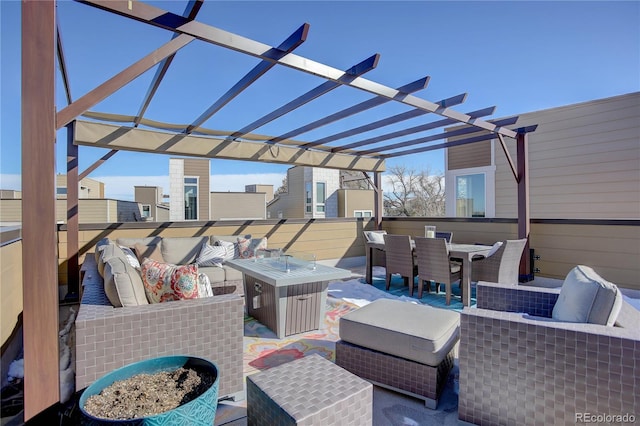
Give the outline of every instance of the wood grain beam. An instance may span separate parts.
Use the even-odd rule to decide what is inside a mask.
[[[55,140],[56,136],[55,119],[55,72],[56,32],[55,1],[22,0],[22,105],[22,239],[24,374],[24,420],[28,421],[37,414],[59,401],[58,303],[58,267],[55,199]]]

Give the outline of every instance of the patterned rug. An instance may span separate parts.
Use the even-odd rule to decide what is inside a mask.
[[[338,332],[339,318],[349,312],[357,308],[357,306],[342,300],[331,297],[327,297],[325,318],[320,329],[280,339],[270,330],[265,326],[251,317],[245,315],[244,334],[244,376],[248,375],[312,354],[317,354],[331,361],[335,361],[335,343],[339,338]]]

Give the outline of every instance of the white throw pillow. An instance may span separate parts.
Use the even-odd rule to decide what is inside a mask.
[[[233,259],[235,258],[239,258],[239,251],[238,244],[237,242],[233,242],[221,240],[219,240],[215,242],[215,246],[218,246],[225,247],[227,251],[227,253],[225,256],[225,260]]]
[[[503,242],[501,241],[497,241],[499,242],[494,243],[491,249],[486,256],[487,257],[489,257],[496,253],[500,248],[503,244]]]
[[[213,293],[209,277],[203,273],[198,273],[198,298],[211,297],[213,296]]]
[[[138,259],[136,255],[131,248],[123,246],[119,246],[120,248],[124,253],[129,264],[137,270],[140,271],[140,264]]]
[[[204,243],[198,256],[196,259],[196,264],[199,266],[211,266],[222,267],[222,262],[224,261],[227,254],[227,249],[223,246],[212,246],[207,243]]]
[[[622,296],[617,286],[603,279],[592,268],[582,265],[578,265],[569,272],[563,283],[559,296],[552,313],[552,318],[561,321],[599,324],[613,326],[622,307]]]
[[[369,242],[373,243],[377,243],[384,244],[384,235],[386,232],[367,231],[365,234],[366,235]]]

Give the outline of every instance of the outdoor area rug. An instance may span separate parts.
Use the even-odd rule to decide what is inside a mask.
[[[380,298],[398,299],[417,303],[417,299],[408,297],[400,292],[395,294],[382,291],[375,285],[366,284],[361,277],[347,281],[333,282],[329,284],[325,318],[320,329],[279,339],[273,332],[251,317],[245,316],[244,333],[244,350],[243,359],[245,376],[312,354],[317,354],[335,362],[335,343],[339,338],[339,319],[343,315]],[[374,425],[440,425],[457,423],[457,362],[449,377],[436,411],[425,408],[423,401],[377,387],[374,388]],[[246,425],[246,400],[237,402],[222,402],[218,404],[215,424],[229,426]],[[402,280],[398,280],[397,287],[403,287]],[[425,294],[421,303],[428,301]],[[441,295],[444,305],[444,291]],[[384,282],[382,277],[382,289],[384,289]]]

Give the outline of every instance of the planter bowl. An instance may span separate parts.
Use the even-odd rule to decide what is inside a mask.
[[[83,416],[83,424],[88,425],[174,425],[180,424],[189,425],[213,425],[217,406],[219,379],[219,375],[217,367],[213,362],[200,358],[188,356],[165,356],[136,362],[117,369],[105,375],[86,388],[80,397],[79,406]],[[120,420],[97,418],[88,413],[84,409],[85,403],[90,396],[99,394],[102,390],[117,381],[123,380],[139,374],[150,374],[177,369],[181,367],[190,368],[209,373],[214,379],[213,385],[201,395],[195,399],[174,409],[156,415],[127,420]]]

